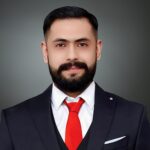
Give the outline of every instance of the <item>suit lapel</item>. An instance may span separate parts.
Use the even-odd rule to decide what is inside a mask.
[[[87,150],[101,150],[103,147],[105,141],[108,135],[109,131],[111,127],[112,120],[114,115],[115,105],[115,101],[111,101],[109,98],[109,94],[108,96],[101,88],[96,85],[95,98],[95,104],[93,120],[91,127],[91,129],[89,141]]]
[[[60,150],[56,134],[53,120],[51,112],[50,101],[52,86],[50,86],[44,93],[29,101],[29,111],[33,120],[35,127],[37,130],[43,144],[43,150],[48,150],[51,148],[50,147],[55,150]],[[93,120],[90,131],[90,135],[87,150],[98,150],[102,149],[105,141],[109,132],[109,131],[114,114],[115,106],[115,101],[110,101],[108,96],[101,88],[96,85],[95,98],[95,104]]]
[[[33,100],[29,102],[29,110],[33,119],[35,126],[37,129],[40,137],[43,144],[44,150],[50,150],[51,148],[55,150],[60,150],[59,146],[58,145],[57,139],[55,131],[54,124],[51,112],[50,102],[51,92],[52,86],[50,86],[44,93],[37,97]]]

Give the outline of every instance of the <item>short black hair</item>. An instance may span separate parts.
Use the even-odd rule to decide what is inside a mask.
[[[60,19],[75,18],[87,18],[89,22],[92,26],[95,32],[96,31],[97,33],[98,27],[98,22],[96,18],[93,14],[90,13],[86,10],[82,8],[74,6],[63,6],[65,7],[61,7],[54,10],[49,13],[46,17],[44,21],[43,28],[44,36],[45,36],[47,32],[50,28],[52,24],[56,19]]]

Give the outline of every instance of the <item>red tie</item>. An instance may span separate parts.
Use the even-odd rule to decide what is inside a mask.
[[[66,127],[66,129],[65,142],[69,150],[77,150],[78,147],[82,140],[82,133],[80,121],[78,115],[78,113],[82,104],[85,102],[80,98],[81,99],[77,102],[75,102],[67,103],[66,101],[64,102],[68,108],[69,110],[69,115]]]

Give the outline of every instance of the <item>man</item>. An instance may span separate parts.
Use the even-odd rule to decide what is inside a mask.
[[[96,62],[100,59],[102,43],[98,38],[98,26],[97,19],[92,14],[81,8],[68,6],[56,9],[50,13],[48,15],[45,19],[43,27],[45,37],[41,44],[44,61],[49,66],[49,70],[52,77],[53,83],[47,90],[38,96],[30,99],[22,103],[2,111],[2,114],[0,126],[0,150],[78,150],[146,150],[150,150],[150,125],[146,116],[145,110],[143,106],[139,104],[125,100],[123,98],[107,92],[100,88],[93,80],[96,69]]]

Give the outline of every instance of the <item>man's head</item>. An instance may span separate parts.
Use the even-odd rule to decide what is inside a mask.
[[[96,70],[96,61],[100,58],[101,52],[101,41],[97,39],[97,34],[98,26],[97,19],[91,14],[85,10],[81,8],[77,7],[72,7],[68,6],[66,7],[62,7],[55,10],[48,14],[48,15],[45,19],[44,23],[43,28],[45,39],[41,45],[43,53],[44,62],[48,64],[49,66],[50,73],[54,82],[58,88],[68,94],[73,93],[79,93],[83,91],[92,81]]]
[[[86,18],[88,20],[92,27],[94,32],[97,34],[98,28],[98,22],[95,16],[84,9],[82,8],[70,6],[64,6],[66,7],[61,7],[54,10],[47,15],[44,21],[43,28],[43,29],[44,34],[45,38],[54,21],[60,19],[69,19],[73,18],[75,19]]]

